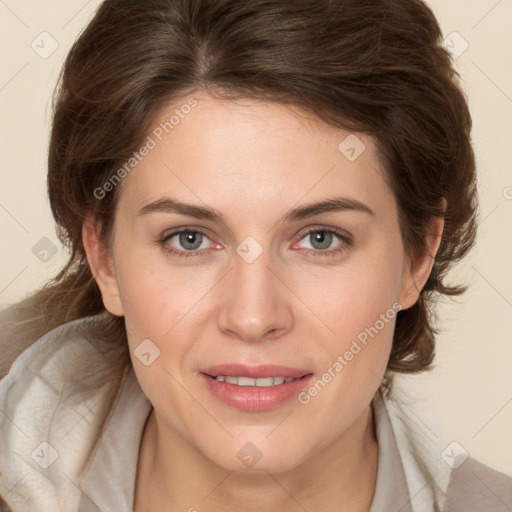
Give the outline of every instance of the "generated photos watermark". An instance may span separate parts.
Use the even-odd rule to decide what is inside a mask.
[[[349,349],[344,352],[343,355],[339,355],[330,367],[306,390],[301,391],[297,397],[298,401],[304,405],[310,403],[311,399],[317,396],[349,363],[358,354],[368,345],[369,338],[373,339],[386,325],[395,318],[397,314],[402,308],[401,303],[395,302],[386,312],[381,314],[378,320],[371,326],[366,328],[358,334],[356,338],[352,342]]]
[[[123,166],[117,169],[108,180],[104,182],[102,186],[95,188],[93,194],[96,199],[101,200],[119,184],[163,139],[165,135],[170,133],[192,110],[198,103],[195,98],[191,98],[179,108],[175,110],[175,115],[171,115],[168,121],[162,122],[148,135],[143,145],[125,162]]]

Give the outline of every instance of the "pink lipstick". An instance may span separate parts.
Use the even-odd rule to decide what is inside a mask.
[[[272,409],[281,405],[298,395],[303,388],[309,385],[313,378],[312,371],[271,364],[253,366],[240,364],[223,364],[200,370],[199,375],[211,393],[218,399],[231,406],[248,411],[260,411]]]

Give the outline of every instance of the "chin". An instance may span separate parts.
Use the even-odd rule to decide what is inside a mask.
[[[220,451],[212,453],[211,447],[203,450],[203,454],[214,464],[229,471],[248,474],[279,473],[290,471],[298,467],[303,461],[304,446],[296,446],[281,439],[271,443],[264,439],[257,440],[253,438],[253,441],[243,440],[244,441],[233,440],[227,445],[220,446]]]

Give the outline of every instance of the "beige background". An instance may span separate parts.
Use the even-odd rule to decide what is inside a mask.
[[[458,277],[470,283],[470,291],[455,303],[447,301],[441,308],[443,333],[439,336],[436,369],[430,373],[404,379],[420,399],[417,414],[447,446],[454,439],[472,455],[495,468],[512,475],[512,268],[511,260],[512,186],[511,128],[512,106],[512,59],[511,0],[430,0],[430,4],[438,16],[449,46],[458,53],[467,48],[456,60],[474,117],[474,137],[480,175],[481,212],[478,244],[471,256],[458,270]],[[40,285],[62,265],[64,258],[62,249],[52,256],[52,247],[58,245],[45,193],[46,156],[50,114],[50,98],[62,62],[72,42],[93,14],[100,1],[69,0],[65,1],[7,0],[0,2],[0,34],[3,51],[0,73],[1,147],[0,228],[1,237],[0,306],[16,301]],[[31,46],[42,52],[51,50],[52,37],[59,46],[51,55],[42,58]]]

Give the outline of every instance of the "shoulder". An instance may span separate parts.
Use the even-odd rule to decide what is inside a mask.
[[[10,398],[9,403],[13,405],[12,397],[17,393],[21,396],[29,397],[31,391],[44,389],[46,394],[68,395],[94,387],[101,383],[100,377],[102,373],[107,372],[112,358],[104,346],[98,333],[101,328],[102,321],[101,317],[88,317],[72,321],[62,325],[46,333],[23,350],[14,360],[10,366],[7,373],[0,381],[0,404]],[[90,372],[93,367],[95,372]]]
[[[474,459],[469,458],[457,468],[452,470],[449,481],[444,509],[447,512],[465,512],[489,510],[496,512],[506,512],[512,510],[512,477],[497,471]]]
[[[410,495],[412,508],[416,512],[479,512],[483,511],[504,512],[512,510],[512,477],[495,470],[465,453],[466,460],[448,460],[447,450],[453,442],[452,438],[446,434],[442,424],[428,414],[428,407],[424,407],[424,402],[415,398],[415,393],[404,392],[404,387],[396,386],[391,397],[384,399],[404,468]]]
[[[101,319],[90,317],[67,323],[45,334],[22,352],[12,363],[6,376],[0,381],[0,439],[0,494],[11,508],[18,502],[30,503],[34,510],[57,510],[61,502],[69,511],[79,497],[79,489],[69,483],[68,477],[75,481],[87,463],[116,397],[122,376],[112,376],[112,358],[107,355],[97,330],[101,327]],[[0,512],[5,505],[0,500]],[[13,510],[29,510],[22,507]]]
[[[94,380],[101,380],[94,377],[104,371],[110,371],[114,369],[112,363],[119,359],[120,351],[114,346],[109,346],[102,338],[107,320],[102,314],[70,321],[57,327],[26,344],[14,358],[6,372],[0,379],[0,400],[10,390],[13,384],[20,382],[27,383],[37,381],[50,371],[51,377],[47,383],[52,382],[54,388],[59,384],[68,385],[72,383],[84,386],[88,384],[95,385]],[[4,324],[0,322],[0,329],[5,328]],[[96,371],[91,375],[91,367]],[[4,332],[0,338],[4,338]]]

